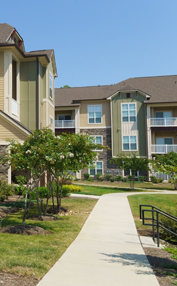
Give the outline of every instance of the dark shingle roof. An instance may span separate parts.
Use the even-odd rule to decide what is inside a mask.
[[[25,52],[25,54],[27,57],[38,56],[47,56],[47,57],[49,60],[50,61],[52,54],[54,51],[55,50],[52,49],[48,50],[39,50],[35,51]]]
[[[156,103],[165,102],[163,103],[172,102],[177,102],[177,75],[170,76],[162,76],[148,77],[130,78],[117,84],[113,85],[99,86],[87,87],[65,88],[55,88],[55,106],[72,106],[73,101],[106,99],[114,94],[119,91],[140,91],[150,96],[150,100],[146,103]]]
[[[4,24],[0,24],[0,43],[7,43],[7,39],[14,29],[15,28],[9,25],[10,24],[2,23]]]

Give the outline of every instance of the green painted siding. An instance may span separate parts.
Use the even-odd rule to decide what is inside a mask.
[[[22,62],[20,65],[20,103],[21,101],[20,108],[20,120],[22,124],[23,124],[27,127],[32,130],[36,130],[36,90],[37,70],[37,62],[33,61],[34,62]]]
[[[43,99],[46,98],[46,68],[42,67],[40,63],[40,128],[43,127],[44,127],[43,124]]]
[[[146,156],[147,154],[146,139],[146,108],[143,102],[145,100],[145,96],[142,95],[138,93],[132,93],[130,94],[130,98],[126,98],[126,93],[120,93],[120,98],[118,94],[116,96],[112,98],[112,128],[113,136],[112,138],[113,142],[113,146],[112,155],[115,156],[120,153],[122,152],[128,155],[129,151],[122,151],[122,130],[121,109],[121,103],[136,102],[137,114],[137,130],[138,128],[137,136],[138,150],[136,153],[141,156]]]

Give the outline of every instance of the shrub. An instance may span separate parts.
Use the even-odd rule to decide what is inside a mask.
[[[163,181],[162,177],[161,179],[160,177],[159,179],[154,176],[150,176],[152,184],[153,183],[162,183]]]
[[[86,173],[84,173],[84,179],[87,180],[90,178],[90,174]]]
[[[174,180],[170,179],[169,178],[168,183],[173,183],[173,181]]]
[[[14,194],[14,189],[13,185],[8,184],[8,183],[5,178],[1,176],[0,179],[0,201],[3,201],[9,197],[7,196],[10,196]]]
[[[90,178],[86,181],[89,181],[94,182],[94,180]]]
[[[114,182],[116,179],[116,177],[111,177],[110,180],[112,182]]]
[[[129,175],[128,177],[128,181],[134,181],[134,176],[133,175]]]
[[[110,174],[106,174],[105,177],[107,181],[110,181],[110,178],[113,176]]]
[[[63,185],[63,192],[68,194],[74,192],[80,192],[84,189],[80,186],[72,185]]]
[[[117,181],[122,181],[123,177],[121,175],[117,175],[116,178]]]
[[[144,182],[147,178],[146,176],[139,176],[138,179],[140,182]]]
[[[122,180],[122,182],[126,182],[127,181],[127,177],[123,177]]]
[[[98,181],[103,181],[104,179],[103,175],[102,177],[101,174],[97,174],[96,177]]]

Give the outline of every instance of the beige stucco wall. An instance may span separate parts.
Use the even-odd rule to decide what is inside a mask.
[[[0,137],[1,141],[5,141],[9,139],[20,140],[24,141],[27,137],[27,135],[14,124],[11,123],[7,120],[6,120],[0,116],[0,123],[1,121],[0,128]]]
[[[4,110],[4,52],[0,52],[0,108],[3,112]]]
[[[80,115],[80,127],[88,128],[90,127],[95,128],[100,127],[111,126],[110,106],[110,101],[106,100],[99,100],[97,101],[85,101],[81,102]],[[102,105],[102,123],[96,124],[89,124],[88,121],[88,105]]]
[[[53,130],[54,132],[55,124],[55,116],[54,109],[48,102],[48,125],[50,128],[50,119],[51,115],[53,119]]]
[[[42,124],[41,128],[46,127],[46,103],[44,100],[43,105],[43,115]]]

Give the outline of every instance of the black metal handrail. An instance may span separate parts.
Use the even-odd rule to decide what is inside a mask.
[[[157,229],[157,245],[159,248],[159,228],[161,228],[174,235],[177,236],[176,230],[162,222],[161,220],[160,222],[159,215],[160,215],[164,216],[172,220],[177,223],[177,217],[174,216],[152,205],[139,205],[140,219],[142,219],[143,225],[152,226],[153,235],[153,239],[155,242],[155,226]],[[151,217],[145,217],[146,212],[147,213],[151,213]],[[152,208],[150,209],[144,209],[142,208],[147,207]],[[153,223],[146,223],[146,221],[150,221]]]

